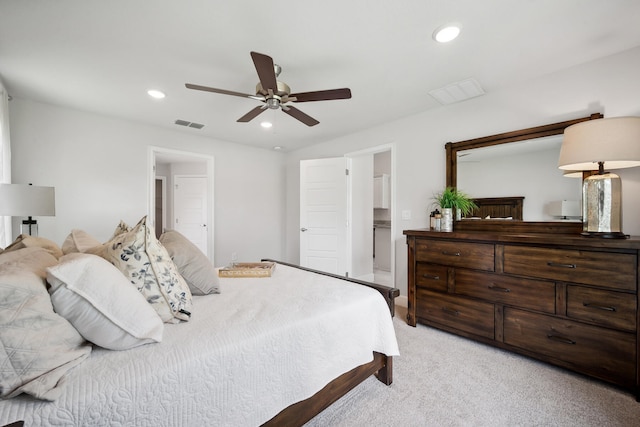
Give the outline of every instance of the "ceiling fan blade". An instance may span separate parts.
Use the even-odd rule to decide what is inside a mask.
[[[266,105],[262,105],[264,106],[260,106],[256,107],[243,116],[236,121],[238,122],[248,122],[250,121],[266,110]]]
[[[267,92],[270,88],[273,92],[277,92],[277,86],[276,75],[273,60],[272,58],[266,55],[255,52],[251,52],[251,56],[253,60],[262,88]]]
[[[330,90],[316,91],[292,94],[289,95],[290,98],[295,98],[294,102],[300,102],[321,101],[326,100],[347,99],[351,98],[351,93],[350,89],[346,88],[342,88],[340,89],[334,89]]]
[[[283,112],[291,116],[300,121],[308,126],[313,126],[319,124],[319,121],[306,114],[292,106],[288,106],[288,109],[282,108]]]
[[[264,101],[264,97],[232,91],[228,90],[220,89],[204,86],[187,83],[185,85],[186,88],[191,89],[205,91],[222,94],[235,96],[254,99]]]

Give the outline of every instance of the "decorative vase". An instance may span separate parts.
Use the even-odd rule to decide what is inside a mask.
[[[453,230],[453,209],[451,208],[443,208],[442,212],[442,216],[441,231],[444,232],[452,232]]]
[[[460,208],[457,208],[456,211],[456,221],[460,221],[462,218],[462,212]]]

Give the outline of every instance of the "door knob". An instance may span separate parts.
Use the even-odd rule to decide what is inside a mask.
[[[303,232],[307,231],[307,228],[303,228],[305,227],[301,228],[302,233]]]

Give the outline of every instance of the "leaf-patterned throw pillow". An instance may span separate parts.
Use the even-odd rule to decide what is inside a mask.
[[[87,251],[102,257],[114,265],[134,284],[165,322],[188,321],[191,313],[192,295],[188,286],[164,247],[155,237],[147,222],[146,215],[129,231],[123,232],[115,236],[105,244]]]

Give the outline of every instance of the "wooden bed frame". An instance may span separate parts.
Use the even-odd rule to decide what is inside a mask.
[[[392,357],[379,353],[373,352],[373,361],[357,367],[333,380],[322,389],[310,398],[296,403],[286,408],[262,426],[268,427],[286,427],[301,426],[313,418],[370,376],[375,375],[378,380],[387,385],[392,384]],[[381,293],[388,305],[392,316],[395,314],[394,301],[400,293],[399,289],[341,276],[271,259],[265,259],[261,261],[270,261],[319,274],[330,276],[376,289]]]

